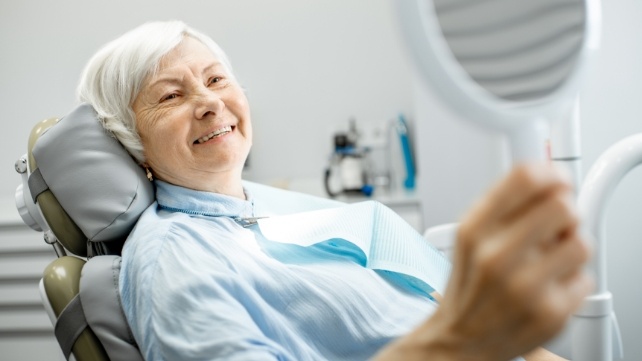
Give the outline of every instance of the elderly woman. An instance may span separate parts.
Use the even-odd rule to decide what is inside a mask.
[[[319,244],[307,247],[269,244],[255,227],[244,227],[237,219],[271,211],[277,205],[252,194],[240,176],[252,144],[252,122],[247,98],[234,76],[226,56],[213,40],[178,21],[146,23],[106,45],[89,61],[79,85],[80,99],[93,105],[106,128],[113,133],[155,182],[157,201],[146,210],[125,244],[120,284],[123,309],[143,356],[150,360],[362,360],[506,360],[531,352],[527,359],[543,360],[553,356],[536,347],[554,335],[588,292],[591,281],[580,271],[589,253],[580,235],[568,180],[547,164],[519,165],[484,197],[460,223],[454,267],[445,293],[439,301],[396,278],[363,266],[350,256]]]

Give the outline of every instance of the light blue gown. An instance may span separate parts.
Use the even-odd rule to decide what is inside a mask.
[[[156,181],[157,201],[145,211],[124,247],[120,286],[123,309],[143,355],[148,360],[366,360],[391,341],[407,333],[427,319],[436,310],[437,304],[425,293],[431,287],[416,287],[424,283],[393,269],[368,269],[368,256],[350,242],[336,238],[305,246],[266,239],[258,226],[243,227],[237,218],[283,214],[345,206],[341,203],[244,182],[248,201],[213,193],[199,192]]]

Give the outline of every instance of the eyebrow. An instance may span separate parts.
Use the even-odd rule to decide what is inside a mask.
[[[148,85],[150,89],[151,88],[155,87],[162,84],[170,84],[179,85],[183,83],[184,79],[184,75],[179,77],[173,76],[169,76],[164,76],[154,80],[153,82]],[[212,63],[211,63],[204,68],[201,73],[202,74],[206,73],[212,69],[217,67],[221,67],[226,68],[221,62],[217,61]]]
[[[150,88],[155,88],[161,85],[165,84],[169,84],[180,85],[183,81],[184,77],[176,77],[166,76],[168,77],[163,77],[158,79],[154,81],[150,84],[147,86]]]

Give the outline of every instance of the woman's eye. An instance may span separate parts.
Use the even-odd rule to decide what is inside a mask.
[[[212,79],[211,77],[210,84],[212,84],[217,83],[221,81],[222,81],[223,78],[221,77],[213,77]]]
[[[169,94],[165,96],[161,99],[161,103],[162,102],[173,99],[178,97],[178,94],[174,93],[170,94]]]

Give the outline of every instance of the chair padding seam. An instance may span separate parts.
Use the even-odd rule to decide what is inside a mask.
[[[68,360],[71,354],[73,346],[77,339],[88,325],[79,295],[77,294],[61,312],[56,322],[54,329],[54,333],[57,340],[66,359]]]
[[[49,187],[41,173],[40,168],[36,168],[28,177],[28,183],[29,189],[33,202],[35,203],[38,196],[45,191],[49,189]]]

